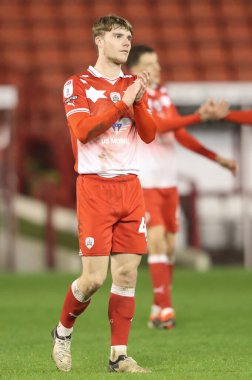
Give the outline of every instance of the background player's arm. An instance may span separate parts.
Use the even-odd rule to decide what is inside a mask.
[[[157,112],[153,112],[153,117],[156,123],[157,127],[157,131],[160,133],[165,133],[170,131],[174,131],[178,129],[182,128],[195,124],[199,123],[202,119],[199,113],[197,113],[190,115],[182,116],[177,112],[176,107],[172,104],[169,108],[169,114],[165,117],[163,118],[159,116]]]
[[[223,119],[225,120],[240,124],[251,124],[252,126],[252,110],[243,110],[239,111],[229,111],[228,115]]]
[[[197,113],[183,116],[179,114],[174,104],[170,105],[168,114],[166,114],[164,118],[160,117],[158,113],[153,113],[154,119],[157,125],[158,132],[163,133],[176,130],[200,123],[201,121],[214,120],[218,118],[213,110],[214,107],[211,101],[208,101],[200,106],[196,112]]]
[[[236,123],[241,124],[251,124],[252,126],[252,110],[241,110],[237,111],[229,110],[229,104],[225,101],[224,100],[217,102],[212,100],[205,104],[200,107],[200,110],[207,116],[213,120],[222,119]]]
[[[178,142],[183,146],[192,151],[212,160],[216,162],[223,167],[231,171],[233,175],[236,175],[238,168],[237,163],[233,160],[227,159],[223,157],[218,155],[214,152],[205,147],[195,138],[191,135],[184,129],[181,129],[176,132],[175,133],[175,137]]]

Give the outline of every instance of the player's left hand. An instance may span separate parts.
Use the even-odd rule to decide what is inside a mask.
[[[237,176],[236,175],[238,171],[238,166],[235,160],[229,159],[223,158],[225,157],[217,156],[216,161],[217,162],[223,167],[229,170],[233,175],[233,176]]]
[[[149,73],[146,71],[145,71],[139,75],[137,79],[141,81],[141,87],[136,97],[135,102],[139,102],[142,98],[147,87],[149,80]]]

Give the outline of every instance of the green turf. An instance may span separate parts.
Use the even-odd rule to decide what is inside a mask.
[[[252,379],[252,273],[241,269],[216,269],[204,274],[186,270],[178,269],[175,274],[174,285],[174,303],[177,313],[177,327],[172,331],[150,330],[146,326],[151,298],[151,291],[147,267],[142,267],[140,272],[137,291],[137,308],[130,339],[129,352],[141,365],[151,368],[152,374],[110,374],[106,372],[109,348],[109,328],[107,318],[107,303],[110,283],[109,279],[93,300],[85,315],[80,318],[76,324],[72,348],[73,360],[73,371],[68,374],[60,373],[55,369],[50,357],[51,343],[49,332],[57,321],[67,286],[75,276],[58,274],[20,275],[1,274],[0,279],[0,378],[8,380],[44,379],[51,380],[69,379],[73,380],[94,379],[101,380],[117,377],[121,379],[145,378],[149,379],[196,380],[243,380]]]

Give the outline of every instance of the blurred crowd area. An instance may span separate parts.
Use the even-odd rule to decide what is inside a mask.
[[[75,176],[73,170],[73,160],[69,136],[62,101],[62,88],[65,81],[70,75],[85,70],[88,65],[95,63],[96,53],[92,39],[91,29],[94,22],[100,17],[107,14],[117,14],[126,18],[133,24],[134,30],[133,44],[143,43],[151,46],[158,52],[162,69],[162,79],[164,83],[183,82],[219,82],[252,81],[252,11],[251,0],[137,0],[106,0],[1,0],[0,13],[0,47],[1,51],[0,70],[0,85],[15,85],[19,95],[18,107],[11,121],[14,128],[12,151],[15,162],[11,159],[17,174],[16,186],[19,193],[56,205],[71,208],[75,207]],[[231,242],[229,236],[234,237],[232,225],[225,241]],[[2,120],[10,118],[1,111]],[[240,250],[242,237],[240,234],[238,238]],[[210,235],[207,229],[206,238]]]

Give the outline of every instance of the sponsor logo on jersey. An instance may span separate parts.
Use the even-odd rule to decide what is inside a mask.
[[[71,96],[64,101],[66,105],[67,103],[68,105],[68,103],[78,99],[78,96]]]
[[[87,237],[85,240],[86,247],[89,249],[91,249],[94,245],[94,238],[92,237]]]
[[[122,118],[114,123],[112,127],[111,126],[113,133],[114,131],[116,135],[128,129],[132,124],[132,122],[130,118]]]
[[[126,138],[103,138],[102,140],[101,138],[101,143],[105,145],[122,145],[126,144],[129,145],[130,143],[128,139]]]
[[[111,100],[115,103],[121,100],[121,96],[120,93],[116,92],[112,92],[110,95]]]
[[[64,96],[65,98],[69,98],[73,93],[73,80],[70,80],[66,82],[64,86]]]

